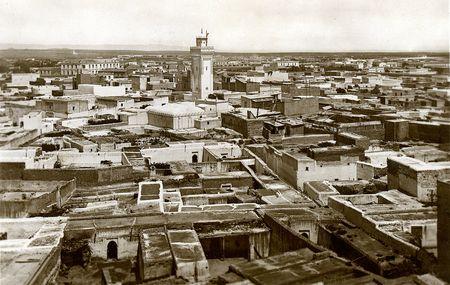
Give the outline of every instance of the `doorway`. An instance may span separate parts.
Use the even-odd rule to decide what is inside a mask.
[[[118,259],[118,247],[116,242],[114,241],[110,241],[107,246],[107,259]]]

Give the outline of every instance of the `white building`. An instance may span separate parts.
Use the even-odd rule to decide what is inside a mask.
[[[5,149],[0,150],[0,163],[14,163],[23,162],[25,165],[25,169],[53,169],[55,164],[57,160],[57,156],[54,154],[45,154],[43,155],[39,148],[33,147],[29,147],[25,148]]]
[[[167,146],[163,147],[142,149],[141,154],[148,163],[165,163],[173,161],[186,161],[189,163],[199,163],[206,160],[211,162],[211,157],[215,155],[222,158],[239,158],[242,154],[241,150],[238,145],[233,144],[226,142],[219,142],[204,140],[199,140],[197,141],[166,142]]]
[[[92,59],[88,60],[75,61],[65,62],[61,64],[61,75],[67,75],[88,74],[97,74],[99,70],[109,69],[120,68],[121,66],[118,60],[114,59]]]
[[[7,85],[14,87],[28,87],[30,86],[30,82],[35,81],[39,78],[39,74],[37,73],[12,73],[11,76],[11,83]]]
[[[273,63],[272,66],[276,68],[282,68],[295,67],[299,67],[300,65],[299,61],[293,60],[280,60]]]
[[[76,93],[81,94],[92,94],[96,96],[124,96],[126,93],[125,86],[104,86],[92,84],[79,84],[78,89]]]
[[[146,108],[148,115],[148,123],[155,126],[163,128],[173,129],[173,130],[194,128],[194,120],[204,115],[205,111],[200,108],[195,106],[193,102],[184,102],[180,103],[171,103],[161,106],[149,106]]]
[[[191,72],[191,89],[193,93],[195,99],[205,99],[209,94],[213,93],[213,59],[214,49],[212,46],[208,46],[208,33],[203,34],[203,29],[201,35],[196,38],[196,46],[191,47],[190,51],[192,59]]]
[[[19,125],[25,129],[26,130],[38,130],[40,135],[41,134],[47,133],[53,131],[54,127],[55,120],[47,119],[47,121],[44,117],[44,112],[40,111],[35,111],[27,114],[22,117],[19,121]]]

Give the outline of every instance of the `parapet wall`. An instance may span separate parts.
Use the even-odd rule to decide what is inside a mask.
[[[383,140],[385,137],[385,130],[383,125],[378,121],[367,121],[369,122],[351,123],[344,123],[340,124],[337,126],[338,132],[349,132],[357,134],[368,137],[369,139],[376,140]]]

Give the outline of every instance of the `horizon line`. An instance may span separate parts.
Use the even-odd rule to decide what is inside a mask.
[[[331,50],[325,51],[297,50],[289,51],[277,50],[279,51],[257,50],[254,51],[250,50],[215,50],[215,53],[249,53],[247,54],[255,53],[260,54],[283,53],[437,53],[441,54],[445,53],[450,55],[450,52],[446,50],[419,50],[415,51],[407,50]],[[107,51],[111,52],[118,51],[141,52],[162,53],[167,52],[178,53],[189,53],[189,49],[181,50],[183,49],[156,49],[152,50],[140,49],[133,49],[127,48],[123,49],[119,48],[115,49],[91,48],[73,48],[65,47],[43,48],[29,48],[23,47],[19,48],[15,47],[10,47],[8,48],[0,48],[0,51],[17,50],[17,51],[24,50],[48,51],[53,50],[62,50],[85,51]]]

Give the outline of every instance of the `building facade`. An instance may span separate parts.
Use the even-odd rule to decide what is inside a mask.
[[[61,65],[61,75],[68,75],[89,74],[97,74],[100,70],[120,68],[121,66],[118,60],[114,59],[93,59],[89,60],[84,60],[73,62],[63,62]]]

